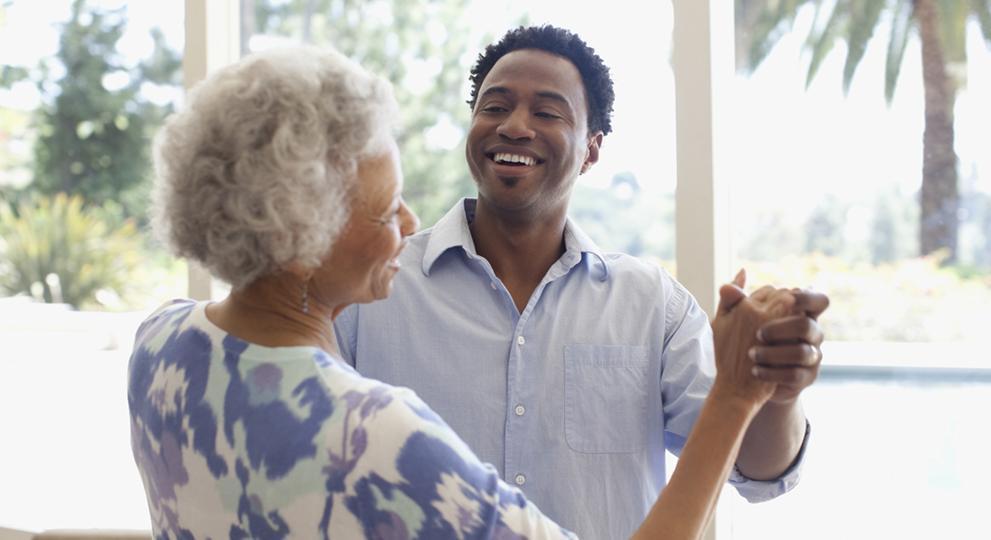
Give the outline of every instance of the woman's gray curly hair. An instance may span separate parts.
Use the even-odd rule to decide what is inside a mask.
[[[392,137],[398,112],[389,82],[370,74],[335,50],[300,47],[255,53],[205,79],[190,92],[187,107],[169,118],[155,140],[154,227],[177,255],[195,260],[236,289],[295,262],[317,268],[342,230],[349,216],[350,194],[359,161],[383,152]]]

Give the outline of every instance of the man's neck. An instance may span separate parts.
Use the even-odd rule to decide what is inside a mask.
[[[506,216],[493,211],[480,199],[469,227],[478,254],[488,260],[497,276],[508,289],[518,310],[522,312],[534,291],[549,269],[565,251],[564,230],[566,222],[566,209],[556,212],[548,212],[539,217],[527,216]]]

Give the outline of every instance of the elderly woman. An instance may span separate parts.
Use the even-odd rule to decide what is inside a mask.
[[[338,359],[332,320],[348,303],[373,301],[388,295],[405,237],[415,231],[418,221],[401,198],[402,176],[392,130],[397,111],[389,86],[334,51],[305,48],[255,54],[213,75],[194,90],[185,109],[170,118],[156,141],[156,225],[176,254],[198,262],[233,287],[228,298],[216,303],[176,300],[158,309],[139,328],[129,368],[128,391],[133,451],[146,491],[156,538],[558,538],[572,535],[539,512],[518,490],[501,482],[493,467],[480,463],[469,448],[413,392],[365,378]],[[752,342],[757,326],[770,317],[770,303],[752,302],[735,286],[726,286],[722,311],[715,325],[720,370],[711,395],[670,484],[637,534],[647,538],[690,538],[698,535],[728,474],[746,426],[774,388],[750,376],[744,350],[731,344]]]

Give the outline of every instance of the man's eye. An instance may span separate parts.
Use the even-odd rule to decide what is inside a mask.
[[[493,106],[486,106],[481,109],[482,112],[491,113],[499,113],[506,112],[507,109],[505,107],[492,105]]]
[[[536,117],[552,119],[560,118],[560,116],[556,114],[547,112],[540,112],[536,113]]]

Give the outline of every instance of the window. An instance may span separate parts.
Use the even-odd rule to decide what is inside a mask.
[[[150,180],[150,140],[158,125],[183,94],[179,79],[183,41],[183,8],[116,1],[35,2],[14,0],[0,3],[0,343],[0,405],[4,438],[1,465],[0,526],[36,531],[62,527],[113,527],[147,529],[149,523],[144,493],[131,456],[125,396],[125,372],[134,329],[147,312],[169,298],[185,295],[185,265],[174,261],[149,237],[146,213]]]
[[[991,475],[983,461],[991,442],[976,412],[991,409],[991,362],[979,342],[988,325],[984,307],[991,299],[991,188],[986,96],[991,92],[991,27],[980,28],[978,4],[931,2],[893,2],[874,2],[876,19],[859,3],[766,2],[736,1],[738,75],[726,89],[733,114],[724,138],[733,142],[727,160],[732,193],[735,266],[749,268],[752,282],[812,286],[830,293],[831,306],[821,322],[829,340],[820,379],[802,398],[814,432],[802,482],[790,496],[757,506],[742,506],[734,493],[723,495],[721,538],[782,538],[895,537],[899,538],[974,537],[989,529],[978,508]],[[940,38],[944,55],[940,63],[955,94],[955,103],[925,102],[941,81],[923,68],[923,38]],[[899,44],[902,33],[907,39],[890,99],[886,99],[886,64],[889,41]],[[922,135],[934,126],[942,105],[953,131]],[[931,35],[924,27],[926,5],[947,23],[935,22]],[[957,161],[940,171],[935,157],[954,151]],[[849,68],[850,51],[864,52],[854,71]],[[811,62],[821,63],[806,87]],[[959,14],[937,11],[958,4]],[[928,200],[941,193],[951,194],[930,205]]]

